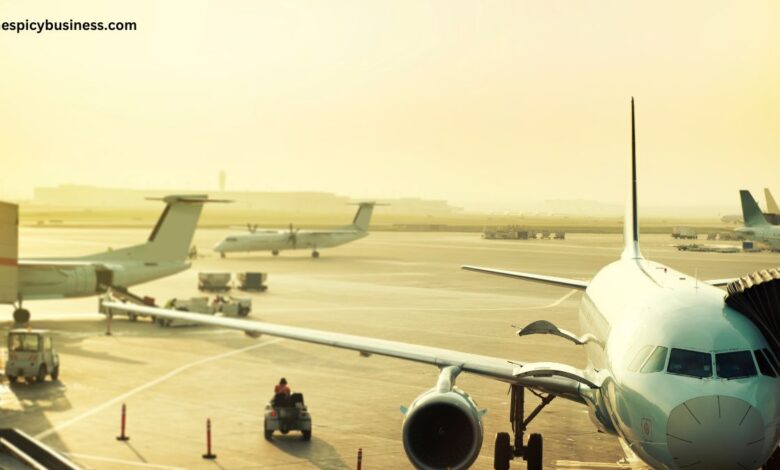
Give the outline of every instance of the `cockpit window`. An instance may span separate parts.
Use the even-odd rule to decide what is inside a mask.
[[[759,369],[762,375],[772,377],[776,377],[777,375],[775,371],[772,367],[767,357],[762,350],[755,350],[754,352]]]
[[[239,240],[235,237],[229,237],[225,240],[228,242],[235,242]]]
[[[653,351],[654,347],[653,345],[646,345],[639,350],[632,361],[628,366],[628,370],[634,372],[638,371],[639,369],[649,356],[652,351]]]
[[[712,377],[712,361],[711,354],[681,349],[672,348],[667,369],[668,373],[683,375],[700,378]]]
[[[765,355],[778,373],[780,373],[780,362],[778,362],[777,356],[770,351],[769,349],[765,348],[761,351],[763,351]]]
[[[721,378],[733,379],[749,377],[757,375],[756,368],[751,355],[749,351],[740,351],[736,352],[720,353],[716,354],[716,366],[717,376]]]
[[[666,363],[666,360],[668,349],[667,347],[657,346],[651,355],[642,367],[640,372],[644,373],[648,373],[659,372],[663,370]]]

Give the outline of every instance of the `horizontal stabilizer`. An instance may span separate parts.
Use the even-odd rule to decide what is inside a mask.
[[[539,334],[548,334],[561,337],[570,341],[577,345],[583,345],[595,339],[593,335],[589,334],[579,337],[567,330],[559,328],[552,323],[546,320],[538,320],[517,331],[517,336],[525,336]]]
[[[707,284],[718,287],[725,286],[734,281],[736,279],[734,278],[725,278],[723,279],[705,280],[704,282]]]
[[[461,269],[471,271],[490,274],[546,284],[583,290],[588,287],[588,282],[580,280],[529,273],[511,271],[480,267],[476,266],[464,265]]]

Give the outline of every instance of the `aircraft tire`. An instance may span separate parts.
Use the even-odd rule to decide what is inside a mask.
[[[225,252],[220,252],[220,257],[224,259],[226,257]]]
[[[53,369],[50,375],[50,376],[53,382],[54,381],[58,380],[59,374],[59,365],[56,365]]]
[[[311,439],[311,430],[305,430],[303,431],[302,432],[302,436],[304,441],[310,441]]]
[[[44,363],[39,368],[38,373],[35,379],[37,383],[38,382],[44,382],[47,375],[47,369]]]
[[[543,439],[540,433],[532,433],[529,438],[525,457],[527,461],[527,470],[542,470]]]
[[[508,433],[504,432],[496,433],[494,452],[494,470],[509,470],[512,457],[512,451],[510,437]]]
[[[318,251],[313,251],[311,256],[314,258],[319,258],[320,255]]]
[[[272,250],[272,255],[274,256],[278,256],[279,254],[279,250]]]
[[[21,324],[25,324],[29,322],[30,318],[30,313],[28,309],[19,308],[14,310],[13,317],[15,322]]]
[[[16,383],[17,379],[17,376],[13,375],[7,375],[6,378],[8,379],[9,383]]]

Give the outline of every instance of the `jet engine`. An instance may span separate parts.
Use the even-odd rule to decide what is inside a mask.
[[[482,412],[478,409],[476,404],[467,393],[454,386],[454,380],[461,369],[452,366],[443,369],[436,387],[425,392],[415,399],[407,411],[402,430],[404,449],[411,462],[420,470],[447,469],[466,469],[474,462],[479,454],[483,439]]]

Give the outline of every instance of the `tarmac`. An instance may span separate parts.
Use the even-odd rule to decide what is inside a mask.
[[[411,468],[402,446],[400,406],[407,406],[420,394],[435,385],[438,370],[434,367],[269,337],[250,338],[239,332],[205,327],[161,328],[147,321],[114,320],[107,336],[105,318],[96,314],[97,298],[28,302],[34,327],[54,330],[62,365],[59,382],[0,384],[0,427],[18,427],[90,469],[154,469],[355,468],[358,449],[363,449],[363,469]],[[553,361],[585,366],[584,350],[557,337],[516,337],[514,327],[547,318],[562,328],[578,332],[577,309],[581,294],[577,291],[462,271],[460,264],[472,264],[586,279],[620,255],[620,235],[568,234],[566,240],[487,241],[472,233],[374,233],[365,239],[333,249],[322,249],[320,259],[312,259],[308,251],[238,254],[221,259],[209,249],[230,231],[198,230],[195,242],[201,254],[189,271],[130,289],[159,300],[197,296],[197,272],[267,271],[269,291],[255,294],[232,293],[253,298],[253,310],[248,319],[389,339],[525,361]],[[614,437],[597,433],[583,406],[557,398],[530,424],[529,431],[544,435],[545,468],[571,469],[642,468]],[[678,251],[669,236],[643,236],[644,256],[705,279],[737,276],[780,264],[780,253],[702,253]],[[145,241],[149,230],[121,229],[21,228],[20,255],[33,257],[82,255]],[[286,377],[294,391],[302,392],[313,419],[312,441],[304,442],[296,432],[265,441],[262,434],[263,409],[280,377]],[[474,469],[491,469],[494,433],[509,430],[507,385],[462,373],[457,383],[488,411],[484,419],[484,444]],[[212,419],[214,461],[206,460],[206,419]],[[127,404],[127,441],[119,441],[121,404]],[[0,324],[4,334],[11,325],[11,307],[6,308]],[[530,411],[538,399],[528,394],[525,409]],[[512,468],[526,468],[521,461]]]

